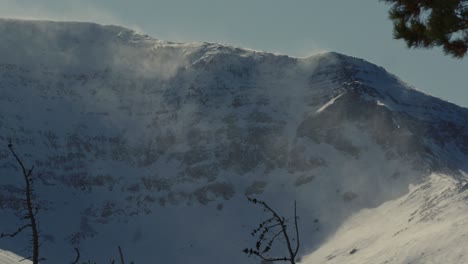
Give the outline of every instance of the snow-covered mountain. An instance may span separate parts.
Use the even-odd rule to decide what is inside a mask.
[[[13,213],[19,206],[22,178],[7,148],[10,139],[25,161],[43,175],[35,184],[41,202],[40,219],[43,255],[51,264],[74,260],[74,247],[79,247],[83,260],[106,261],[116,256],[116,248],[121,245],[127,256],[139,263],[260,263],[258,259],[245,257],[240,250],[251,245],[250,231],[265,215],[245,201],[245,196],[256,196],[266,201],[285,215],[291,215],[293,201],[297,199],[302,241],[301,253],[302,263],[440,263],[440,258],[455,263],[468,263],[463,251],[468,245],[467,173],[468,169],[468,110],[417,91],[380,67],[363,60],[332,52],[305,58],[296,58],[211,43],[176,43],[158,40],[121,27],[85,23],[0,20],[0,145],[0,200],[2,228],[13,231],[19,222]],[[0,247],[27,256],[27,237],[0,240]]]

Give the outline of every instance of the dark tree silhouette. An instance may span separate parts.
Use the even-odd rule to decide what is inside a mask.
[[[408,47],[421,48],[431,48],[437,46],[442,47],[445,53],[451,55],[456,58],[461,58],[466,55],[468,48],[468,0],[379,0],[392,5],[389,14],[389,18],[393,21],[394,27],[394,38],[404,40]]]
[[[272,262],[277,261],[288,261],[292,264],[296,264],[296,258],[300,245],[299,233],[297,220],[298,220],[296,212],[296,201],[294,201],[294,217],[295,239],[296,243],[294,249],[292,241],[294,241],[293,237],[288,232],[288,220],[281,216],[269,206],[266,202],[256,199],[248,198],[248,201],[256,205],[260,205],[263,209],[271,215],[271,217],[260,223],[258,227],[252,231],[251,235],[256,238],[255,248],[246,248],[242,251],[249,256],[255,255],[263,260]],[[271,257],[269,253],[275,243],[281,238],[284,239],[287,249],[288,255],[280,257]]]
[[[32,256],[28,258],[32,260],[33,264],[38,264],[40,260],[44,260],[39,258],[39,235],[37,221],[37,214],[39,210],[39,206],[33,202],[34,196],[34,180],[33,173],[34,165],[28,170],[20,158],[16,153],[11,142],[8,145],[9,150],[14,157],[16,161],[19,165],[21,169],[25,183],[24,190],[24,201],[23,208],[21,208],[22,215],[20,220],[26,220],[26,223],[22,226],[18,228],[15,232],[9,233],[1,233],[0,238],[9,237],[14,237],[19,234],[25,229],[30,228],[31,232]]]

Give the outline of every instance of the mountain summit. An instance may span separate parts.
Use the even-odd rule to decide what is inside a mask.
[[[40,222],[43,256],[53,263],[63,263],[73,258],[73,247],[79,248],[84,260],[106,262],[120,245],[135,263],[260,263],[257,259],[245,257],[240,251],[250,243],[250,229],[263,216],[246,202],[245,196],[260,198],[290,216],[292,201],[297,200],[300,223],[302,263],[429,263],[466,263],[467,232],[468,110],[418,91],[383,69],[364,60],[332,52],[301,59],[212,43],[176,43],[158,40],[121,27],[88,23],[0,20],[0,137],[0,189],[1,227],[13,231],[18,221],[14,214],[21,202],[21,179],[18,169],[7,148],[10,139],[26,163],[43,174],[36,187],[41,206]],[[12,240],[0,240],[0,247],[20,254],[29,241],[23,237]]]

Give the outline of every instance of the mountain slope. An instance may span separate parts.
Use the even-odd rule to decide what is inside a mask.
[[[468,194],[467,190],[468,184],[461,185],[450,177],[439,175],[431,175],[428,181],[421,185],[412,186],[409,193],[398,199],[387,202],[376,208],[363,210],[350,217],[343,226],[341,226],[333,236],[317,250],[305,258],[302,263],[413,263],[466,263],[468,258],[466,254],[468,222],[466,215],[468,211]]]
[[[175,43],[157,40],[121,27],[85,23],[0,20],[0,34],[7,37],[0,44],[0,140],[6,148],[0,150],[0,166],[2,177],[0,191],[3,227],[13,229],[17,221],[10,211],[18,209],[20,179],[17,168],[5,146],[10,139],[27,162],[44,175],[36,184],[42,206],[41,215],[45,254],[50,261],[61,262],[73,259],[73,247],[79,247],[83,256],[96,261],[108,260],[120,244],[139,263],[159,261],[174,263],[215,263],[221,258],[226,263],[259,263],[242,255],[239,250],[247,246],[250,226],[256,224],[262,214],[246,204],[245,195],[261,197],[287,215],[294,199],[298,200],[304,255],[321,248],[340,227],[347,226],[350,217],[364,209],[379,212],[381,207],[408,194],[411,185],[424,185],[434,173],[444,174],[461,184],[466,179],[468,148],[468,110],[417,91],[383,69],[366,61],[336,53],[326,53],[303,59],[248,50],[212,43]],[[0,241],[0,246],[16,252],[24,246],[24,237],[11,241]]]

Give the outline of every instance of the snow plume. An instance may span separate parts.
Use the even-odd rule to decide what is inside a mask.
[[[129,114],[142,114],[130,112],[134,108],[138,113],[138,110],[160,102],[149,99],[148,94],[162,92],[164,84],[177,75],[179,71],[187,67],[189,62],[182,45],[155,40],[131,30],[117,26],[103,26],[91,23],[71,22],[54,22],[1,19],[0,24],[0,33],[6,37],[0,44],[0,64],[20,66],[28,72],[28,78],[33,77],[34,81],[46,80],[51,85],[59,84],[69,91],[70,110],[99,115],[114,112],[112,116],[107,115],[109,130],[115,130],[120,131],[126,127],[136,129],[143,125],[137,118],[128,118]],[[117,107],[124,107],[123,111],[112,111]],[[89,116],[89,118],[101,119],[101,117]],[[79,78],[80,82],[72,81]],[[14,46],[15,52],[10,52]],[[142,80],[135,83],[135,79]],[[130,138],[137,138],[135,134]]]
[[[188,60],[182,49],[176,45],[171,45],[163,43],[156,43],[155,45],[143,48],[130,46],[122,46],[114,47],[112,50],[113,55],[112,66],[124,72],[128,72],[142,78],[160,80],[167,80],[174,77],[180,69],[188,66]]]
[[[34,20],[59,21],[69,21],[92,22],[108,25],[110,24],[117,25],[121,25],[142,32],[142,30],[138,25],[131,23],[125,19],[117,16],[108,10],[99,6],[99,4],[93,3],[81,3],[85,1],[48,1],[47,5],[41,1],[34,1],[2,0],[0,3],[0,17],[13,19]]]
[[[37,69],[79,74],[93,73],[93,71],[114,71],[120,74],[135,74],[154,78],[167,79],[173,77],[179,68],[183,67],[186,62],[182,51],[169,44],[151,39],[132,30],[116,26],[103,26],[91,23],[69,22],[43,22],[24,20],[16,20],[2,19],[0,32],[8,37],[1,42],[2,63],[12,63]],[[14,45],[17,52],[9,52]]]

